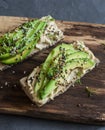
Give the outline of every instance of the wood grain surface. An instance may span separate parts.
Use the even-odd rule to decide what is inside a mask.
[[[20,85],[19,83],[19,79],[29,74],[33,69],[35,67],[44,61],[47,55],[53,47],[48,49],[46,49],[36,54],[32,57],[28,59],[23,62],[16,65],[4,71],[0,72],[0,113],[6,113],[13,114],[22,115],[40,118],[53,119],[66,121],[92,124],[96,124],[105,125],[105,44],[105,25],[95,24],[82,23],[76,22],[56,21],[59,27],[64,33],[65,37],[63,41],[68,42],[79,40],[85,41],[86,45],[94,52],[95,56],[99,58],[101,62],[100,63],[98,67],[97,67],[81,79],[82,84],[75,84],[75,87],[71,87],[68,91],[58,97],[55,98],[55,100],[48,103],[44,106],[40,108],[39,108],[28,99],[28,98],[22,90]],[[6,32],[10,31],[22,23],[30,19],[27,18],[13,17],[0,16],[0,35],[1,35]],[[93,89],[93,93],[94,94],[89,97],[85,89],[86,87],[87,86]]]

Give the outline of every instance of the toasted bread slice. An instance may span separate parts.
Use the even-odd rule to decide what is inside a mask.
[[[42,66],[41,65],[35,68],[34,69],[31,74],[27,77],[22,78],[20,81],[22,88],[27,95],[30,99],[32,101],[38,105],[36,106],[41,106],[45,104],[49,101],[54,99],[54,98],[60,94],[64,93],[70,86],[73,86],[76,81],[82,77],[91,70],[97,65],[99,64],[99,61],[89,49],[89,48],[84,45],[83,43],[79,42],[74,42],[73,45],[73,47],[77,49],[77,51],[82,50],[80,51],[87,53],[89,57],[87,58],[91,58],[90,59],[94,64],[91,66],[84,69],[83,69],[77,65],[78,66],[72,69],[74,70],[71,70],[66,80],[66,78],[64,79],[63,77],[62,81],[60,80],[58,81],[62,82],[58,84],[56,88],[51,91],[49,95],[48,95],[44,98],[40,98],[39,99],[38,94],[39,93],[35,92],[35,85],[37,81],[37,79],[40,74],[42,68],[41,68]],[[78,58],[77,56],[76,61]],[[51,67],[50,65],[49,69]],[[77,75],[80,74],[79,76]],[[67,71],[69,71],[68,69]],[[53,87],[52,85],[51,87]]]
[[[27,57],[27,58],[32,56],[34,54],[38,52],[43,49],[47,48],[54,45],[62,39],[63,39],[63,33],[57,26],[54,19],[52,21],[52,17],[50,16],[47,16],[43,17],[39,20],[44,21],[48,22],[47,23],[47,25],[44,32],[41,36],[39,41],[36,45],[34,49]],[[12,66],[13,65],[8,65],[0,63],[0,69],[1,71],[7,68]],[[55,37],[56,38],[52,39],[53,35]]]

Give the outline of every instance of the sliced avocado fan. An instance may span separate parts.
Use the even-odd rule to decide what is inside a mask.
[[[2,63],[6,65],[10,65],[15,64],[27,58],[36,47],[36,44],[40,41],[41,37],[45,30],[45,29],[48,25],[48,23],[53,21],[52,17],[51,16],[47,16],[40,19],[37,19],[31,20],[21,25],[11,32],[9,32],[0,37],[0,63]]]
[[[83,43],[79,42],[79,44],[69,44],[63,43],[54,48],[50,53],[45,61],[40,67],[40,72],[38,76],[37,75],[37,80],[35,81],[34,88],[34,92],[37,93],[38,98],[42,100],[43,100],[51,96],[52,92],[53,92],[58,89],[59,86],[64,87],[65,87],[71,83],[72,82],[74,83],[75,81],[79,79],[85,74],[89,71],[93,69],[98,62],[97,58],[92,58],[95,57],[93,54]],[[70,81],[70,77],[71,77],[73,72],[75,72],[75,74],[74,79],[71,78],[72,79],[72,81]]]

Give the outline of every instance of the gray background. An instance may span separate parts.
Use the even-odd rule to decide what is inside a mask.
[[[16,16],[35,17],[39,17],[50,14],[51,15],[55,18],[57,19],[73,21],[78,21],[96,23],[105,23],[105,0],[0,0],[0,15],[12,16]],[[58,121],[54,121],[38,119],[30,118],[29,117],[15,116],[0,114],[0,130],[50,130],[48,129],[53,130],[104,130],[105,128],[104,126],[85,125],[70,123]]]

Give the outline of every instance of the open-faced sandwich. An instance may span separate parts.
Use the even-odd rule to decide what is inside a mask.
[[[48,102],[49,100],[53,100],[54,98],[60,94],[64,93],[70,86],[74,85],[75,82],[82,77],[88,72],[94,68],[99,62],[99,61],[89,49],[89,48],[84,45],[84,43],[80,42],[75,42],[71,44],[69,44],[63,43],[54,48],[50,53],[44,63],[39,66],[36,67],[28,77],[25,77],[20,80],[20,82],[22,86],[23,89],[30,99],[34,102],[39,106],[41,106]]]
[[[47,17],[43,17],[40,19],[34,19],[27,22],[21,25],[14,30],[5,34],[4,35],[0,37],[0,70],[2,70],[12,65],[22,61],[33,54],[44,48],[46,48],[53,45],[59,41],[63,38],[63,34],[62,32],[57,26],[54,19],[50,16],[45,16]]]

